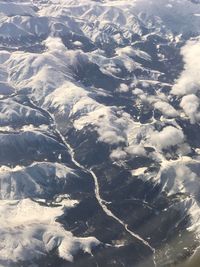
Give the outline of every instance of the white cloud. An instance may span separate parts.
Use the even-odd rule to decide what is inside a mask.
[[[63,43],[61,39],[59,38],[51,37],[49,37],[43,42],[46,47],[50,50],[66,50],[66,48]]]
[[[143,145],[140,144],[138,145],[135,144],[124,148],[118,148],[112,151],[112,153],[110,155],[111,159],[116,160],[123,160],[127,158],[127,156],[144,156],[146,155],[146,151],[143,146]]]
[[[139,89],[140,88],[136,88],[131,92],[135,95],[139,95],[144,94],[143,90]]]
[[[194,41],[190,41],[182,48],[181,53],[183,57],[183,59],[185,63],[184,70],[181,75],[172,89],[172,93],[176,95],[182,95],[195,93],[200,90],[200,78],[199,80],[200,74],[200,63],[199,65],[200,59],[200,40],[192,40]]]
[[[127,155],[127,153],[120,148],[116,148],[118,149],[113,150],[111,154],[110,155],[111,159],[116,160],[122,160],[126,159]]]
[[[125,84],[123,83],[121,84],[120,84],[119,88],[116,90],[119,92],[124,93],[129,91],[129,87]]]
[[[168,117],[175,117],[179,114],[178,113],[169,103],[163,101],[159,101],[155,103],[154,106],[156,109],[160,110],[162,114],[167,116]]]
[[[191,148],[189,144],[185,143],[181,144],[180,143],[178,150],[177,148],[177,153],[181,156],[185,156],[189,154],[190,152],[191,154]]]
[[[159,132],[157,131],[153,132],[150,138],[151,143],[157,147],[161,149],[163,149],[176,145],[182,144],[184,141],[184,136],[183,131],[172,126],[168,126],[163,129],[163,130]]]
[[[141,144],[137,145],[132,145],[128,147],[125,149],[127,153],[131,155],[144,156],[146,155],[146,152],[144,148]]]
[[[117,117],[116,110],[109,107],[106,107],[96,102],[96,109],[90,111],[74,121],[74,127],[79,130],[80,130],[84,127],[90,125],[92,125],[99,135],[99,136],[98,140],[109,144],[117,144],[122,142],[126,142],[127,136],[127,130],[129,122],[128,118],[124,115],[127,115],[123,113],[121,114],[117,114],[121,116]]]
[[[162,169],[160,177],[160,180],[163,185],[163,189],[170,195],[178,193],[186,193],[191,195],[194,197],[198,197],[200,189],[200,181],[198,173],[197,174],[199,167],[199,163],[191,163],[193,162],[186,158],[185,159],[179,162],[172,162],[167,165]]]
[[[195,123],[200,117],[200,113],[198,113],[199,106],[200,104],[200,100],[196,95],[192,94],[191,94],[183,97],[181,102],[180,105],[183,109],[185,113],[190,119],[191,123]]]

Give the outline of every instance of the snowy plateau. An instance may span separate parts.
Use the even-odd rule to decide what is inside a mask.
[[[0,267],[200,267],[200,1],[194,0],[0,0]]]

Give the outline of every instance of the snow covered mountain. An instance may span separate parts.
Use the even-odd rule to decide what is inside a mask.
[[[200,94],[200,1],[185,0],[80,0],[0,0],[0,226],[0,266],[5,267],[65,267],[121,267],[186,267],[199,266],[200,234]]]

